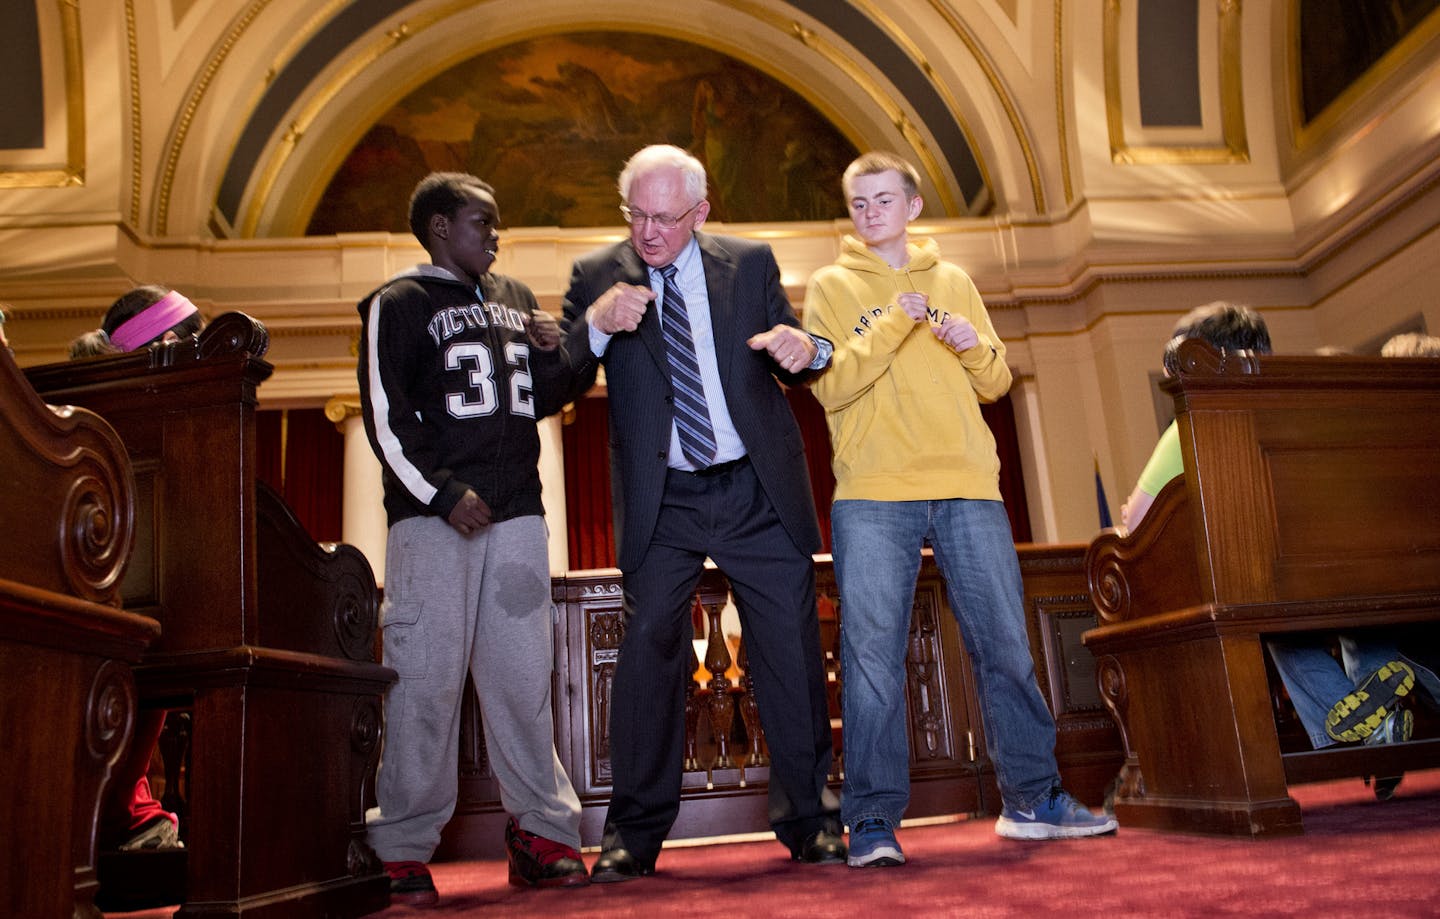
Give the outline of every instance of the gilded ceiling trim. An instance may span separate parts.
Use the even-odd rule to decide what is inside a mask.
[[[1056,109],[1059,153],[1064,196],[1067,207],[1074,203],[1075,198],[1069,158],[1069,138],[1066,114],[1064,39],[1063,22],[1064,0],[1056,0],[1054,10],[1054,82],[1056,93]]]
[[[982,71],[992,91],[1001,104],[1018,144],[1025,162],[1031,185],[1032,196],[1036,212],[1043,214],[1046,208],[1044,192],[1036,156],[1017,107],[994,66],[973,34],[943,0],[929,0],[931,6],[950,26]],[[968,139],[971,134],[948,87],[936,79],[932,68],[910,41],[895,29],[888,18],[881,19],[882,14],[872,8],[871,17],[884,22],[899,43],[916,58],[925,73],[934,82]],[[976,147],[971,143],[986,186],[994,196],[995,190]],[[869,6],[869,0],[862,0],[862,5]]]
[[[460,12],[473,8],[477,4],[472,0],[454,0],[428,12],[397,24],[367,46],[345,55],[342,66],[312,94],[286,128],[275,150],[267,157],[249,198],[250,204],[243,211],[236,225],[240,236],[249,238],[254,235],[266,203],[283,167],[310,126],[324,109],[348,84],[373,63],[405,41]]]
[[[157,192],[154,221],[155,232],[162,236],[168,233],[168,215],[175,174],[182,150],[197,112],[211,83],[239,39],[272,0],[255,0],[248,9],[237,18],[194,83],[180,112],[167,145]]]
[[[57,0],[61,27],[66,115],[66,162],[63,168],[0,171],[0,188],[80,186],[84,184],[86,137],[83,60],[79,17],[78,0]]]
[[[1121,0],[1106,0],[1104,15],[1104,68],[1107,121],[1112,162],[1123,165],[1203,165],[1245,163],[1250,160],[1244,120],[1242,68],[1241,0],[1216,0],[1219,23],[1219,56],[1221,144],[1214,146],[1130,146],[1125,140],[1120,69],[1121,41],[1120,36]]]
[[[850,59],[844,51],[795,19],[745,0],[720,0],[726,4],[789,35],[837,68],[874,101],[915,152],[923,169],[940,197],[940,204],[948,216],[958,216],[964,213],[955,201],[939,159],[913,121],[882,87]],[[907,48],[907,53],[919,63],[926,76],[934,83],[933,73],[927,63],[918,58]]]
[[[130,82],[131,176],[130,208],[128,218],[132,226],[138,226],[142,204],[143,178],[142,145],[142,123],[138,41],[135,15],[134,0],[125,0],[126,40],[128,59],[128,74]]]

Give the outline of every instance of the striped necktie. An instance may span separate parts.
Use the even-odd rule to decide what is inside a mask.
[[[672,264],[659,269],[664,280],[663,317],[662,326],[670,370],[674,400],[674,417],[683,453],[698,469],[711,464],[716,452],[716,442],[706,402],[687,309],[676,282],[677,268]]]

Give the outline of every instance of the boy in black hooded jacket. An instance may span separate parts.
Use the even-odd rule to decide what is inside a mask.
[[[555,751],[550,699],[553,655],[547,540],[538,470],[539,442],[536,422],[572,399],[574,378],[555,319],[539,308],[531,290],[514,279],[489,273],[498,251],[498,209],[491,186],[463,173],[433,173],[419,183],[410,202],[410,226],[432,260],[400,274],[361,301],[362,339],[358,372],[366,430],[382,468],[388,535],[382,615],[384,662],[400,674],[385,703],[385,739],[377,786],[378,807],[367,813],[368,838],[391,874],[392,900],[424,907],[438,903],[427,866],[457,799],[458,722],[465,677],[468,671],[477,689],[490,764],[511,817],[506,833],[511,883],[520,886],[576,886],[589,880],[578,852],[580,803]]]

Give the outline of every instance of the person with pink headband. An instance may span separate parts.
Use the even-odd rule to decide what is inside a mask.
[[[136,726],[131,756],[120,764],[102,807],[97,843],[104,850],[144,850],[184,848],[179,836],[179,816],[166,810],[153,795],[148,780],[149,765],[168,713],[162,710],[146,711]],[[109,307],[99,329],[86,333],[70,343],[71,359],[109,353],[133,351],[160,340],[180,340],[198,334],[205,322],[195,306],[184,296],[163,286],[145,285],[126,292]]]
[[[114,302],[103,319],[101,329],[118,351],[129,352],[161,340],[181,340],[199,333],[205,323],[195,305],[180,292],[152,284],[133,288]]]

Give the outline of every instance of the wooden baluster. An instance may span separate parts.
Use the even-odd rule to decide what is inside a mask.
[[[698,735],[703,692],[695,676],[699,666],[699,661],[694,649],[694,643],[690,641],[689,658],[690,663],[686,679],[684,711],[685,725],[685,758],[683,767],[685,771],[698,771],[701,767],[698,755],[699,740]]]
[[[820,623],[821,645],[826,682],[827,711],[832,721],[831,735],[834,752],[831,768],[828,778],[832,781],[842,781],[844,776],[843,686],[840,640],[840,599],[829,591],[833,589],[833,583],[828,590],[817,590],[817,607]],[[832,726],[837,723],[841,723],[839,730]]]
[[[711,769],[726,769],[734,767],[729,751],[729,743],[735,715],[734,702],[730,695],[731,682],[727,675],[732,660],[722,629],[720,620],[722,604],[713,604],[707,607],[701,604],[706,617],[708,638],[705,666],[711,675],[708,685],[710,695],[708,708],[712,730],[718,751]]]
[[[740,702],[740,711],[746,730],[748,741],[748,755],[745,761],[746,766],[767,766],[769,761],[765,749],[765,740],[755,697],[753,677],[748,668],[748,658],[746,645],[742,634],[739,650],[739,663],[742,673],[741,680],[742,692]]]
[[[937,675],[935,650],[932,644],[937,638],[933,609],[926,605],[917,605],[913,612],[906,659],[909,685],[909,696],[913,713],[913,728],[928,757],[940,756],[940,739],[945,717],[939,710],[940,694],[936,679]]]

